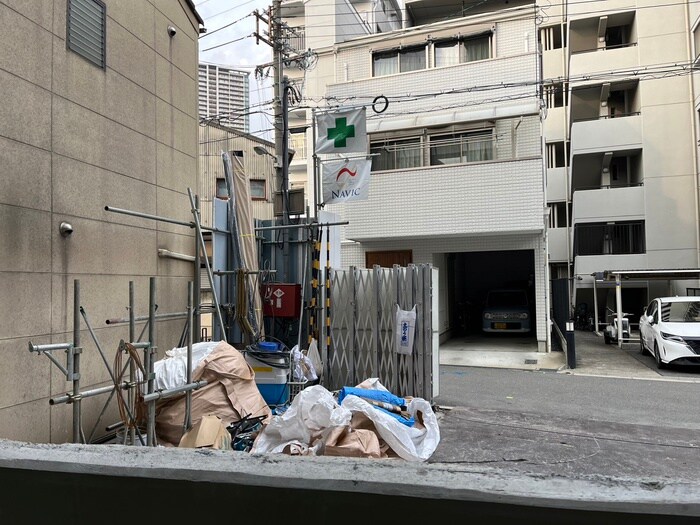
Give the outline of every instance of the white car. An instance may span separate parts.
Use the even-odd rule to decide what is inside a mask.
[[[642,354],[647,351],[654,357],[658,368],[663,368],[669,364],[700,364],[700,297],[688,296],[656,298],[649,304],[640,318],[640,350]]]

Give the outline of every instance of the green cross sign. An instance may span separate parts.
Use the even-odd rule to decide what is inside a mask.
[[[346,139],[355,137],[355,125],[347,125],[347,119],[345,117],[335,119],[335,128],[328,128],[327,139],[334,141],[334,147],[338,148],[342,148],[346,147]]]

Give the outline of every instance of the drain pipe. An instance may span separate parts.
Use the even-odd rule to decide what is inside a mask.
[[[698,157],[698,140],[695,119],[696,111],[690,111],[691,127],[691,132],[693,148],[694,172],[695,225],[696,239],[696,243],[698,267],[700,267],[700,221],[699,200],[698,191],[700,191],[700,187],[698,175],[699,166]],[[686,36],[686,42],[687,56],[692,60],[694,59],[690,38],[693,31],[689,31]],[[688,75],[689,93],[691,100],[694,100],[694,75]],[[685,23],[686,27],[690,27],[690,20],[689,5],[686,1],[685,6]],[[698,24],[693,24],[696,31]]]

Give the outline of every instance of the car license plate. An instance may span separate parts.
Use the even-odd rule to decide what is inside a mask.
[[[505,323],[494,323],[494,328],[497,329],[505,329],[507,328],[507,324]]]

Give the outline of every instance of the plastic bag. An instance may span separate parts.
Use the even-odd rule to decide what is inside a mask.
[[[304,389],[295,397],[288,410],[279,416],[275,416],[257,437],[251,449],[251,453],[282,453],[287,446],[299,447],[305,450],[311,443],[312,435],[316,435],[322,431],[349,424],[352,416],[350,410],[340,407],[330,391],[319,385],[315,385]]]
[[[292,348],[293,370],[293,379],[295,382],[312,381],[316,381],[318,377],[313,364],[309,358],[300,351],[298,345],[296,345]]]
[[[413,350],[413,345],[415,329],[416,315],[416,305],[410,311],[402,310],[396,304],[395,323],[395,329],[396,339],[395,341],[397,354],[406,355],[411,355]]]
[[[354,413],[359,412],[368,417],[374,424],[378,434],[401,458],[411,461],[426,461],[434,452],[440,442],[440,434],[436,416],[428,402],[421,398],[413,398],[408,400],[407,411],[417,421],[422,421],[423,425],[417,425],[410,427],[403,424],[391,415],[376,409],[367,401],[354,395],[349,395],[342,400],[341,407],[346,408]],[[377,378],[370,378],[357,386],[363,388],[370,387],[375,390],[387,392],[386,388],[381,384]]]
[[[322,378],[323,374],[323,368],[321,356],[318,347],[316,339],[312,339],[312,340],[307,351],[307,355],[313,366],[318,378]]]
[[[166,351],[166,357],[153,363],[155,376],[155,390],[169,389],[185,385],[187,380],[187,347],[180,347]],[[194,371],[202,360],[207,357],[221,341],[209,341],[207,342],[196,343],[192,345],[192,371]],[[144,393],[147,385],[143,385]],[[140,380],[140,370],[138,374]]]

